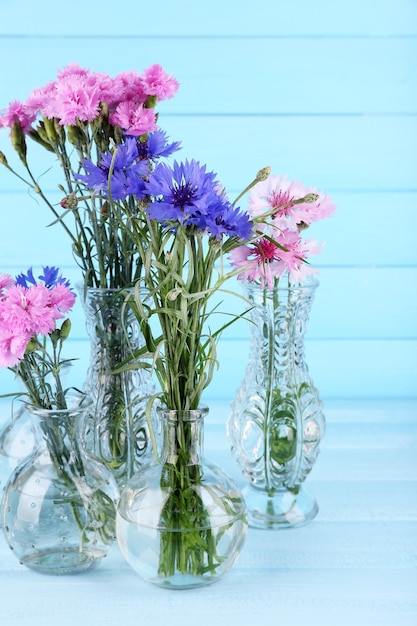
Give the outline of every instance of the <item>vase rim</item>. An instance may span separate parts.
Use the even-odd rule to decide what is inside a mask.
[[[196,421],[205,417],[209,412],[209,408],[205,405],[200,405],[197,409],[179,410],[175,409],[171,409],[161,406],[157,407],[157,412],[163,417],[169,420],[174,421],[178,421],[180,418],[184,421]]]
[[[270,293],[277,290],[283,291],[298,290],[305,290],[314,289],[318,287],[320,283],[317,278],[310,277],[307,282],[301,283],[293,283],[279,284],[271,289],[266,286],[263,286],[258,283],[254,282],[248,282],[243,286],[248,290],[255,290]]]
[[[31,400],[24,403],[30,412],[40,417],[52,417],[56,416],[57,418],[68,415],[70,413],[78,413],[87,411],[93,406],[93,399],[83,394],[72,393],[65,396],[69,401],[68,407],[65,409],[58,409],[54,408],[48,409],[35,405]]]

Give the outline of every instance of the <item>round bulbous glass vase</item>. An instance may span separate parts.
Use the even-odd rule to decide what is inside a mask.
[[[13,413],[0,429],[0,503],[1,503],[3,492],[9,478],[19,463],[31,453],[34,447],[34,429],[28,412],[23,404],[16,410],[12,407]],[[0,528],[1,526],[1,514],[0,516]]]
[[[312,304],[318,281],[311,280],[305,285],[278,284],[271,291],[251,283],[246,288],[246,296],[250,304],[250,338],[249,358],[244,377],[232,403],[227,423],[227,432],[233,455],[248,482],[243,492],[247,504],[249,527],[274,530],[302,526],[312,521],[319,511],[315,497],[305,489],[304,482],[316,460],[325,428],[325,419],[319,394],[311,379],[305,357],[304,340]]]
[[[151,463],[135,475],[127,484],[121,495],[117,510],[116,527],[117,539],[126,561],[144,580],[167,589],[185,589],[203,586],[216,582],[232,567],[243,547],[247,529],[246,506],[239,487],[219,468],[206,462],[203,457],[203,419],[208,409],[184,411],[161,410],[163,440],[160,460]]]
[[[154,393],[153,379],[146,368],[120,368],[129,358],[134,365],[134,352],[145,344],[137,321],[128,303],[132,291],[106,288],[85,288],[81,285],[77,285],[82,301],[85,315],[87,332],[90,339],[90,362],[83,390],[92,400],[92,409],[87,430],[87,445],[90,452],[109,467],[121,490],[127,481],[152,456],[146,413],[147,398]]]
[[[35,445],[31,454],[18,465],[8,481],[4,490],[2,511],[3,533],[13,553],[23,565],[40,573],[58,575],[82,572],[106,556],[115,539],[115,510],[119,495],[118,487],[111,473],[105,465],[89,457],[82,445],[83,421],[89,408],[87,403],[84,407],[79,398],[74,398],[70,409],[46,410],[28,405],[35,433]]]

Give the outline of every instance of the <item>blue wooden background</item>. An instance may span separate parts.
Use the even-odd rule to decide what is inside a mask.
[[[332,218],[317,225],[313,234],[328,242],[318,263],[321,283],[312,314],[306,347],[310,371],[324,398],[401,398],[417,396],[417,247],[416,243],[417,173],[417,0],[352,0],[343,3],[320,0],[242,0],[237,3],[214,0],[204,3],[181,0],[102,2],[73,0],[65,6],[53,0],[1,0],[0,35],[0,109],[15,99],[25,99],[31,90],[55,78],[56,70],[73,61],[91,69],[111,74],[159,63],[181,82],[177,97],[159,104],[160,122],[173,139],[183,140],[182,156],[196,158],[217,172],[233,198],[262,166],[271,165],[274,173],[284,172],[330,194],[339,208]],[[69,242],[59,227],[45,228],[51,219],[46,207],[31,198],[22,184],[0,166],[0,199],[1,221],[0,272],[16,273],[30,266],[59,265],[75,281],[80,277],[71,256]],[[205,398],[230,400],[246,366],[248,342],[247,329],[242,323],[229,332],[220,345],[221,369]],[[88,342],[78,304],[68,355],[80,358],[74,368],[74,383],[82,383],[88,359]],[[1,370],[0,394],[17,388],[11,372]],[[48,167],[48,155],[32,147],[38,175]],[[5,129],[0,132],[0,148],[14,161]]]

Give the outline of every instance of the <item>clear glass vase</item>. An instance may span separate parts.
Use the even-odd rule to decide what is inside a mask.
[[[246,506],[238,486],[217,467],[205,462],[203,458],[203,424],[207,409],[186,411],[161,411],[163,441],[160,461],[150,464],[131,479],[122,493],[117,510],[116,533],[121,550],[128,563],[145,580],[168,589],[182,589],[202,586],[216,581],[230,569],[241,551],[247,531]]]
[[[304,339],[314,295],[319,282],[315,280],[303,285],[276,286],[272,291],[253,284],[248,285],[246,295],[252,307],[250,329],[251,335],[249,359],[244,378],[233,401],[227,424],[227,431],[234,457],[248,480],[248,484],[243,491],[247,505],[249,526],[266,529],[278,529],[305,525],[317,515],[318,507],[315,498],[305,490],[303,484],[314,464],[319,451],[319,445],[325,430],[325,421],[319,394],[310,377],[304,351]]]
[[[142,464],[146,463],[152,454],[146,415],[147,398],[155,392],[151,375],[144,369],[128,369],[118,372],[114,371],[138,349],[144,345],[138,322],[127,302],[128,292],[116,289],[100,288],[85,288],[78,286],[82,299],[86,320],[86,326],[90,341],[90,363],[83,391],[93,400],[93,410],[89,421],[87,445],[92,454],[107,464],[121,489]]]
[[[23,404],[19,409],[15,411],[13,406],[13,413],[0,429],[0,503],[2,498],[3,492],[9,478],[19,463],[31,453],[34,447],[34,429],[29,414]]]
[[[35,446],[33,452],[19,464],[9,479],[4,490],[2,512],[4,536],[13,553],[24,566],[45,574],[71,574],[83,571],[105,556],[115,539],[115,509],[119,495],[118,487],[109,469],[103,464],[89,457],[84,449],[82,435],[84,431],[83,423],[89,406],[82,406],[78,397],[70,409],[50,410],[29,407],[35,433]]]

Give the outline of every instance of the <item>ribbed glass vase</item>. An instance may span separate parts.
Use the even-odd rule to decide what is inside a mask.
[[[253,284],[248,285],[246,295],[252,307],[251,312],[249,360],[243,381],[234,398],[227,424],[227,430],[233,454],[249,483],[243,490],[248,509],[249,525],[257,528],[276,529],[299,526],[310,522],[318,512],[317,502],[304,488],[303,483],[315,463],[325,428],[325,420],[318,391],[311,380],[305,357],[304,340],[314,295],[318,282],[312,281],[303,286],[294,285],[276,286],[272,291]]]
[[[151,376],[146,369],[128,369],[124,371],[116,371],[124,361],[132,356],[144,343],[137,320],[127,302],[128,292],[115,289],[101,288],[85,288],[77,286],[82,299],[86,320],[86,326],[90,341],[90,363],[83,391],[93,400],[93,407],[88,430],[87,446],[90,451],[110,468],[120,488],[122,488],[139,467],[147,461],[152,453],[146,416],[147,398],[155,392]]]
[[[207,409],[184,411],[161,411],[163,437],[161,458],[145,467],[130,480],[122,494],[118,505],[116,531],[119,544],[128,563],[144,580],[168,589],[183,589],[203,586],[217,581],[232,567],[242,548],[247,531],[246,506],[239,487],[218,467],[206,462],[203,457],[203,424]]]

